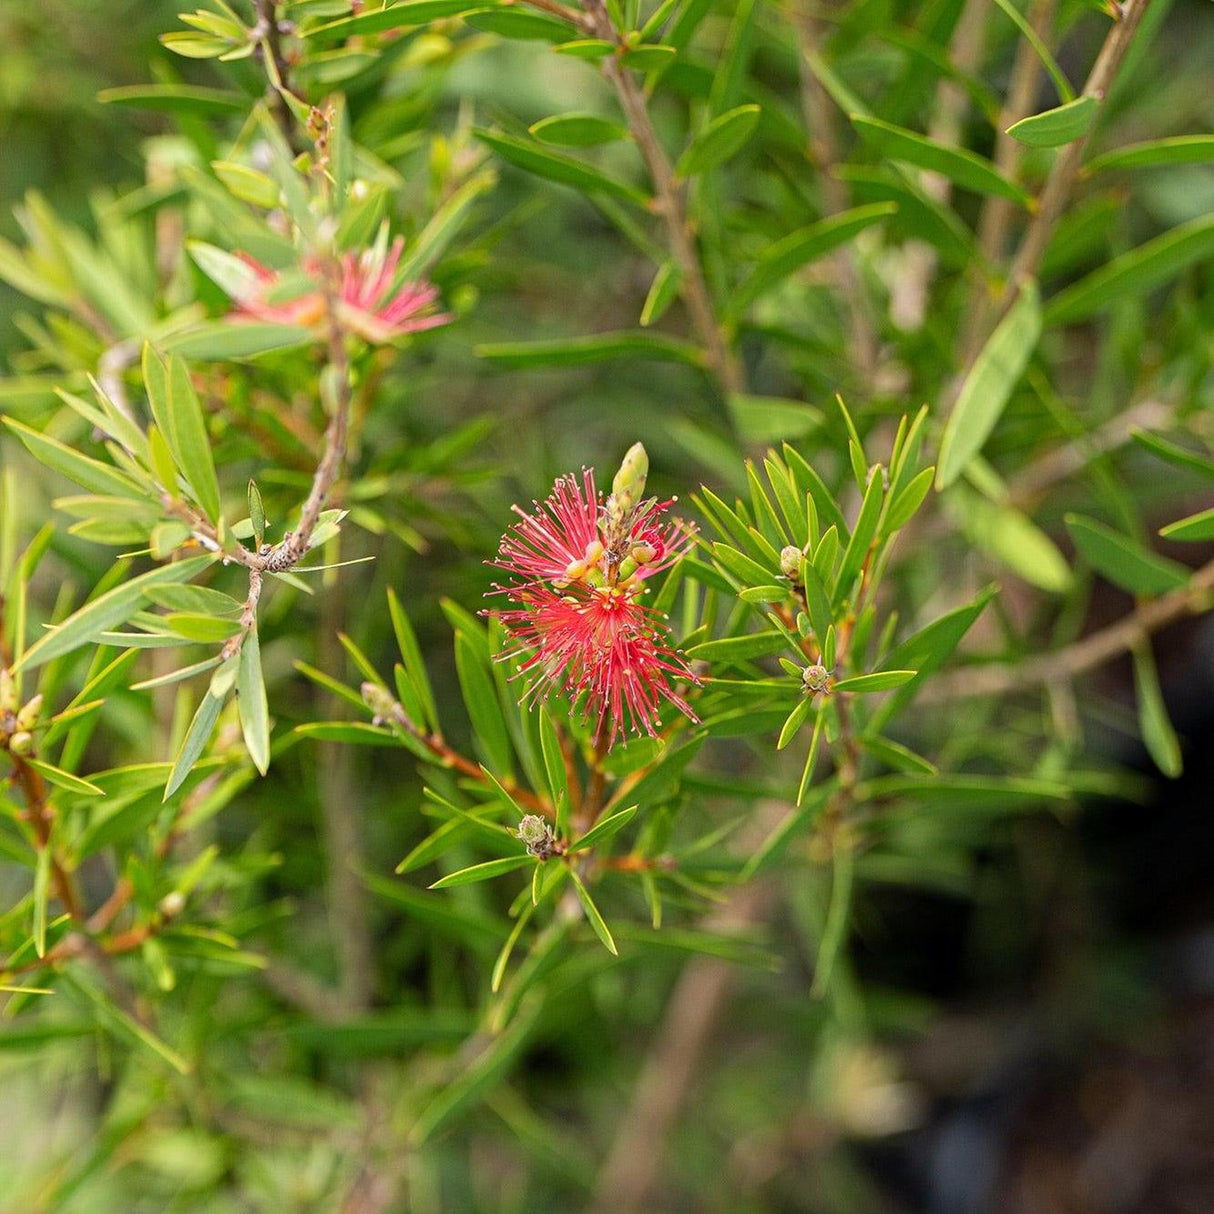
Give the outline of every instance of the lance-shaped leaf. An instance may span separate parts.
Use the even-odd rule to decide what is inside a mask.
[[[817,222],[780,239],[764,250],[754,268],[733,293],[728,306],[730,317],[738,318],[755,299],[810,262],[824,256],[844,244],[856,234],[896,213],[898,206],[889,202],[880,202],[853,209]]]
[[[611,953],[618,956],[618,950],[611,933],[604,919],[576,871],[572,867],[569,871],[578,897],[588,921],[604,946]]]
[[[476,864],[447,875],[432,884],[429,889],[440,889],[483,881],[537,863],[529,854],[502,858]]]
[[[213,675],[210,685],[190,723],[177,754],[163,794],[163,800],[167,800],[182,784],[201,755],[214,729],[231,685],[233,659],[229,659]]]
[[[255,622],[247,633],[240,650],[237,683],[238,710],[243,735],[250,757],[260,774],[265,775],[268,768],[270,748],[268,699],[261,664],[257,626]]]
[[[474,135],[504,159],[517,166],[544,178],[580,189],[602,192],[644,206],[647,200],[645,194],[637,188],[612,177],[588,163],[553,152],[536,142],[482,129],[475,129]]]
[[[608,840],[630,822],[637,812],[638,806],[634,805],[611,815],[599,821],[573,845],[579,850],[590,848]]]
[[[1084,173],[1091,174],[1103,170],[1214,162],[1214,134],[1201,134],[1170,137],[1133,144],[1106,152],[1094,158],[1085,166]]]
[[[753,103],[736,107],[714,118],[692,140],[677,162],[675,172],[679,177],[686,178],[702,173],[724,162],[742,148],[754,132],[760,118],[761,108]]]
[[[998,420],[1024,370],[1040,336],[1042,322],[1039,297],[1035,284],[1029,282],[1021,290],[1015,303],[988,340],[965,379],[945,428],[936,478],[938,488],[945,489],[958,479],[971,459],[979,452]]]
[[[169,429],[166,435],[175,460],[190,484],[206,516],[214,523],[220,520],[220,502],[219,489],[205,419],[185,362],[175,355],[168,363]]]
[[[1045,307],[1044,322],[1049,326],[1083,319],[1103,309],[1118,298],[1142,294],[1175,276],[1188,267],[1214,255],[1214,216],[1204,216],[1173,229],[1106,263],[1050,300]]]
[[[1029,197],[1024,190],[1004,177],[990,161],[966,149],[944,145],[915,132],[878,119],[852,114],[851,121],[864,141],[890,159],[907,163],[938,173],[964,188],[980,193],[994,195],[1025,206],[1029,205]]]
[[[1158,533],[1165,538],[1175,541],[1206,541],[1214,539],[1214,507],[1166,525]]]
[[[512,749],[506,724],[502,714],[486,659],[462,630],[455,633],[455,650],[458,679],[477,740],[490,766],[503,775],[512,774]]]
[[[529,133],[536,139],[545,144],[570,147],[591,146],[618,141],[628,137],[628,130],[620,124],[597,114],[578,112],[552,116],[541,120],[529,126]]]
[[[1021,143],[1033,147],[1056,147],[1076,140],[1087,134],[1094,122],[1099,103],[1095,96],[1085,95],[1057,107],[1020,120],[1007,129],[1007,134]]]
[[[142,605],[145,587],[157,583],[184,582],[213,562],[214,556],[207,555],[192,558],[152,570],[125,582],[86,604],[41,637],[14,666],[14,670],[29,669],[96,640],[105,632],[123,623],[136,613]]]
[[[883,670],[842,679],[835,682],[832,689],[836,692],[871,693],[891,690],[908,682],[919,673],[915,670]]]
[[[142,495],[143,491],[137,482],[117,469],[80,453],[63,443],[39,432],[7,416],[3,421],[18,437],[30,453],[41,463],[63,475],[92,493],[130,498]]]
[[[699,366],[703,363],[702,352],[693,343],[651,332],[618,332],[535,341],[488,343],[476,346],[473,353],[487,361],[509,369],[536,367],[581,365],[622,358],[649,358],[661,361],[674,361]]]
[[[1068,514],[1065,521],[1077,548],[1095,569],[1111,581],[1134,594],[1160,594],[1187,584],[1191,571],[1185,566],[1151,552],[1129,536],[1123,535],[1104,525],[1076,514]]]
[[[1168,715],[1163,699],[1154,658],[1148,643],[1144,642],[1134,647],[1133,653],[1139,722],[1144,744],[1161,772],[1172,779],[1181,775],[1183,765],[1180,746]]]

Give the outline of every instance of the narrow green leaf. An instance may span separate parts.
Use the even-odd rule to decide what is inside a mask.
[[[611,838],[630,822],[637,812],[638,806],[634,805],[603,818],[587,831],[573,846],[578,850],[588,849],[600,844]]]
[[[298,326],[251,322],[232,323],[225,320],[206,322],[183,330],[164,339],[163,346],[165,350],[189,359],[212,360],[236,360],[253,357],[271,351],[292,348],[315,340],[312,330]]]
[[[558,814],[557,829],[558,838],[567,835],[567,823],[561,823],[562,810],[566,815],[570,797],[568,781],[568,772],[556,727],[549,712],[542,706],[538,708],[539,716],[539,733],[542,755],[549,792]]]
[[[182,471],[193,489],[199,503],[209,520],[217,524],[221,517],[219,488],[204,416],[185,362],[180,356],[172,356],[168,365],[171,432],[166,436]]]
[[[884,670],[842,679],[834,683],[834,692],[867,693],[882,692],[898,687],[914,678],[919,672],[914,670]]]
[[[1076,514],[1067,514],[1065,520],[1076,547],[1092,566],[1111,581],[1134,594],[1160,594],[1187,585],[1191,572],[1186,566],[1151,552],[1135,540],[1099,523]]]
[[[37,771],[50,783],[67,791],[86,796],[105,796],[104,790],[93,783],[42,760],[27,757],[24,761],[30,767]]]
[[[265,775],[269,764],[270,748],[268,699],[262,671],[257,627],[255,622],[246,635],[240,651],[237,684],[237,703],[242,732],[249,755],[260,774]]]
[[[850,916],[855,856],[852,848],[845,843],[835,847],[833,858],[833,873],[828,911],[821,939],[810,993],[812,997],[822,997],[829,988],[831,978],[845,938]]]
[[[483,750],[489,765],[502,775],[511,775],[513,768],[511,743],[487,663],[464,632],[458,630],[455,635],[455,650],[458,679],[478,743]]]
[[[1180,746],[1163,701],[1154,658],[1148,642],[1134,647],[1133,653],[1139,722],[1144,744],[1161,772],[1170,778],[1176,778],[1182,773],[1183,763]]]
[[[812,697],[803,694],[783,724],[777,743],[777,750],[783,750],[793,739],[808,718],[814,707]]]
[[[430,889],[435,890],[487,880],[538,863],[529,855],[507,857],[480,863],[447,875],[430,885]]]
[[[869,480],[860,511],[843,557],[837,584],[838,596],[850,595],[852,586],[869,554],[869,550],[875,536],[881,512],[884,491],[882,474],[878,471]]]
[[[45,955],[51,866],[51,849],[49,844],[39,848],[34,877],[32,896],[33,906],[33,938],[36,955],[40,958]]]
[[[572,30],[569,25],[539,13],[534,13],[514,8],[498,7],[475,8],[462,14],[464,21],[474,28],[509,39],[559,42],[567,40]]]
[[[936,470],[933,466],[922,470],[893,497],[888,507],[882,526],[882,533],[888,535],[902,528],[917,512],[930,490]]]
[[[677,296],[681,281],[681,272],[676,262],[672,260],[662,263],[657,270],[641,312],[639,322],[644,327],[654,324],[663,316],[670,305]]]
[[[125,582],[86,604],[39,639],[14,666],[14,670],[29,669],[98,639],[101,634],[123,623],[138,611],[143,600],[145,586],[157,583],[185,582],[215,560],[210,554],[191,558],[154,569]]]
[[[590,146],[618,141],[628,137],[628,130],[621,124],[594,114],[578,112],[548,117],[529,126],[529,133],[540,142],[556,146]]]
[[[1214,539],[1214,507],[1166,525],[1158,533],[1165,538],[1175,541],[1205,541]]]
[[[980,450],[996,424],[1027,364],[1040,336],[1042,322],[1039,296],[1035,284],[1027,283],[1021,290],[1014,304],[988,340],[965,379],[947,422],[942,440],[936,482],[938,488],[945,489],[958,479],[970,461]]]
[[[898,206],[889,202],[880,202],[853,209],[820,221],[782,238],[764,250],[751,273],[732,293],[728,306],[728,314],[733,318],[740,317],[755,299],[810,262],[824,256],[845,243],[858,233],[896,213]]]
[[[1007,129],[1007,134],[1021,143],[1033,147],[1056,147],[1076,140],[1087,134],[1094,122],[1099,105],[1097,97],[1085,95],[1057,107],[1020,120]]]
[[[527,904],[519,914],[516,923],[498,955],[491,974],[491,991],[496,994],[500,989],[510,957],[519,938],[535,909],[534,904]],[[540,873],[541,866],[537,864],[535,872]]]
[[[1134,441],[1160,457],[1175,465],[1197,473],[1205,480],[1214,481],[1214,461],[1199,453],[1172,442],[1157,434],[1138,430],[1133,433]]]
[[[175,760],[164,791],[163,800],[167,800],[182,784],[201,755],[215,727],[226,697],[226,692],[221,695],[212,694],[216,679],[223,675],[229,663],[225,662],[215,673],[212,679],[212,686],[203,697],[186,732]]]
[[[203,272],[233,300],[241,300],[259,293],[261,289],[261,281],[257,272],[249,263],[224,250],[201,241],[189,241],[186,246],[191,257]],[[269,205],[277,205],[278,187],[268,178],[264,178],[274,191],[274,198]]]
[[[687,178],[710,170],[736,154],[748,141],[756,128],[761,114],[761,107],[752,103],[734,108],[714,118],[694,137],[677,162],[675,170],[677,176]]]
[[[905,162],[940,174],[965,189],[1001,197],[1025,207],[1030,200],[1026,192],[1003,176],[990,161],[966,149],[943,145],[917,133],[884,121],[853,113],[850,117],[862,139],[876,150],[893,160]]]
[[[1119,298],[1142,294],[1214,254],[1214,216],[1203,216],[1171,230],[1104,264],[1084,278],[1053,297],[1045,306],[1044,324],[1053,325],[1081,320],[1101,310]]]
[[[1093,174],[1102,170],[1214,162],[1214,134],[1199,134],[1171,137],[1132,144],[1106,152],[1092,159],[1085,167],[1085,174]]]
[[[637,188],[615,179],[590,164],[551,151],[535,141],[527,141],[500,133],[477,128],[473,132],[474,136],[503,158],[516,166],[552,181],[584,190],[599,191],[644,206],[647,201],[645,194]]]
[[[773,655],[783,651],[788,645],[782,633],[775,630],[707,642],[690,648],[686,655],[694,660],[722,663],[740,661]]]
[[[41,463],[66,477],[94,494],[134,498],[142,496],[143,491],[136,481],[109,465],[82,454],[62,443],[27,426],[11,417],[3,417],[4,424],[15,433],[30,453]]]
[[[569,872],[579,900],[589,922],[600,940],[611,954],[618,956],[618,949],[606,923],[576,871],[570,867]]]

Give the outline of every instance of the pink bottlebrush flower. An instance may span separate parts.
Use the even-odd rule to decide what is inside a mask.
[[[672,680],[698,681],[680,654],[670,645],[666,619],[639,602],[648,577],[676,562],[690,547],[695,532],[684,523],[661,520],[671,502],[641,501],[647,467],[644,449],[636,443],[613,485],[613,492],[604,503],[596,489],[592,470],[558,479],[549,498],[529,515],[516,506],[520,519],[504,535],[495,565],[513,575],[511,584],[494,588],[512,603],[499,617],[516,642],[506,656],[523,657],[519,674],[534,679],[529,695],[566,692],[575,700],[584,693],[586,717],[610,746],[622,729],[656,736],[663,700],[695,720],[691,707],[674,689]]]
[[[437,289],[427,282],[393,283],[403,247],[403,239],[398,237],[389,248],[383,239],[356,255],[350,251],[342,255],[340,284],[336,302],[337,318],[344,329],[378,345],[403,335],[451,323],[452,315],[433,311],[438,297]],[[238,315],[266,322],[313,327],[324,321],[327,307],[322,265],[315,257],[304,260],[304,273],[319,284],[316,289],[280,302],[272,300],[281,276],[247,255],[240,254],[257,279],[255,287],[237,300]]]

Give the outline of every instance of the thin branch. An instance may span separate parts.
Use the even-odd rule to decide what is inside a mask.
[[[1059,151],[1038,200],[1038,208],[1019,247],[999,302],[997,319],[1001,319],[1011,305],[1023,284],[1036,276],[1055,226],[1062,214],[1077,176],[1090,137],[1089,133],[1066,145]],[[1108,34],[1085,84],[1082,95],[1103,102],[1130,47],[1151,0],[1125,0],[1120,9],[1120,17]]]
[[[665,224],[672,253],[681,273],[681,294],[687,306],[695,332],[703,347],[710,368],[727,396],[745,391],[744,373],[725,336],[714,310],[688,220],[684,185],[676,179],[671,163],[657,135],[644,97],[634,78],[613,54],[603,61],[603,71],[615,89],[633,137],[649,170],[655,191],[654,206]],[[610,18],[603,0],[587,0],[591,33],[624,49],[624,45]]]
[[[822,25],[805,6],[799,4],[795,9],[796,24],[800,37],[801,68],[800,75],[801,102],[809,139],[809,153],[816,169],[824,216],[837,214],[847,209],[847,189],[834,172],[843,159],[839,144],[834,104],[817,76],[808,66],[809,51],[822,37]],[[841,292],[848,307],[855,358],[866,380],[870,380],[877,370],[880,354],[879,339],[856,264],[854,246],[849,244],[831,254]]]
[[[1205,599],[1214,589],[1214,560],[1195,571],[1187,585],[1144,603],[1119,621],[1064,648],[1015,661],[962,668],[939,676],[924,687],[918,702],[931,703],[968,697],[1004,695],[1071,680],[1128,651],[1147,637],[1188,614],[1208,609]]]
[[[962,348],[972,358],[976,339],[988,326],[987,314],[991,304],[985,266],[1000,263],[1015,211],[1015,205],[1010,200],[992,195],[984,200],[978,226],[979,247],[982,255],[977,271]],[[997,168],[1006,178],[1015,179],[1024,147],[1007,133],[1008,127],[1031,114],[1041,67],[1040,57],[1029,39],[1022,37],[1018,43],[1006,99],[999,115],[994,159]],[[1057,0],[1033,0],[1028,17],[1029,27],[1044,40],[1053,20]]]

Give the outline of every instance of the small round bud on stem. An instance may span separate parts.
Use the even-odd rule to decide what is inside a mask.
[[[13,755],[27,755],[33,750],[33,735],[27,731],[21,730],[12,734],[8,741],[8,748]]]
[[[547,822],[538,815],[528,814],[521,819],[516,832],[518,837],[525,845],[530,854],[541,860],[547,860],[557,853],[556,841]]]
[[[833,682],[830,674],[825,667],[820,664],[814,664],[804,669],[802,676],[803,689],[810,694],[829,694],[832,688]]]
[[[179,890],[173,890],[164,896],[158,904],[158,908],[164,919],[169,920],[177,917],[184,909],[186,902],[185,895]]]
[[[783,575],[791,580],[796,581],[800,578],[801,563],[804,555],[802,550],[792,545],[783,548],[780,553],[780,565]]]

